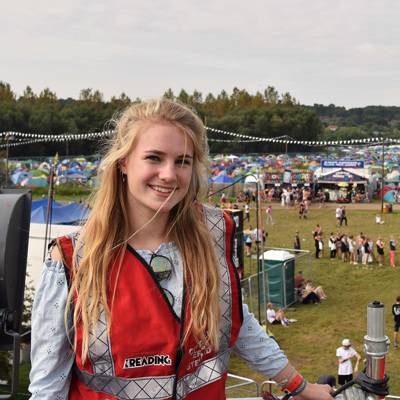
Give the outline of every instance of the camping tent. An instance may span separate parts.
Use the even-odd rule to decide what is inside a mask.
[[[31,212],[32,212],[39,208],[40,207],[44,206],[47,210],[48,202],[48,198],[43,198],[43,199],[32,201]],[[52,207],[61,207],[62,205],[62,204],[55,202],[57,201],[52,200]]]
[[[226,175],[220,175],[216,178],[215,178],[214,182],[217,183],[232,183],[234,182],[232,178],[231,178]]]
[[[51,220],[49,221],[51,224],[70,225],[77,225],[81,221],[87,220],[90,213],[90,210],[82,206],[78,202],[74,202],[64,206],[54,207],[51,213]],[[47,205],[45,206],[41,206],[32,211],[31,216],[31,223],[46,223],[47,209]]]

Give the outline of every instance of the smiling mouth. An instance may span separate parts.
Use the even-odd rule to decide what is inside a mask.
[[[174,188],[166,188],[155,186],[149,185],[151,188],[162,193],[171,193],[176,189]]]

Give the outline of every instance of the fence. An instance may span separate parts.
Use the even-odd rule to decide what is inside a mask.
[[[260,322],[265,322],[266,310],[266,304],[270,299],[270,294],[268,282],[268,270],[265,270],[265,277],[266,282],[265,289],[265,295],[258,289],[263,287],[262,281],[263,277],[263,272],[261,271],[251,275],[241,281],[242,294],[244,299],[244,303],[248,304],[249,311],[253,313]],[[299,271],[302,271],[304,276],[306,276],[312,279],[312,255],[310,251],[269,247],[265,247],[264,250],[275,250],[286,251],[293,254],[295,269],[295,275],[297,275]],[[285,303],[281,305],[284,310],[293,303],[288,304],[286,301],[287,297],[285,292],[284,297]],[[285,276],[283,272],[283,291],[286,287]],[[287,262],[285,261],[282,266],[276,267],[285,270]],[[258,269],[257,257],[255,260],[255,269]],[[299,252],[298,256],[294,256],[295,252]]]

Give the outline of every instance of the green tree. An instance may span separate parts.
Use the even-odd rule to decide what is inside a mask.
[[[164,93],[163,97],[169,99],[173,101],[175,100],[175,96],[171,88],[170,88]]]
[[[40,94],[36,101],[38,104],[53,103],[53,104],[58,102],[57,95],[48,88],[45,88]]]
[[[24,103],[34,104],[35,103],[37,99],[37,95],[33,92],[30,86],[27,86],[25,90],[24,91],[23,96],[19,98],[19,102]]]
[[[264,90],[264,95],[266,104],[271,105],[278,104],[279,100],[279,95],[275,88],[272,86],[268,86],[267,89]]]
[[[11,89],[10,84],[0,81],[0,102],[14,102],[16,101],[16,97],[12,90]]]

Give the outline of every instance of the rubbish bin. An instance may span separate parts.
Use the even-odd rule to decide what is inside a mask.
[[[285,307],[295,302],[294,279],[295,263],[295,259],[294,255],[286,251],[275,250],[265,251],[264,254],[265,283],[266,291],[266,296],[267,302],[272,302],[277,307]],[[260,277],[260,293],[263,293],[263,289],[262,274]],[[259,271],[262,272],[262,256],[259,257]],[[260,299],[262,304],[264,298],[262,295]]]
[[[393,209],[393,206],[390,202],[389,207],[389,213],[392,213]]]
[[[389,204],[384,204],[383,207],[383,213],[385,214],[389,213]]]

